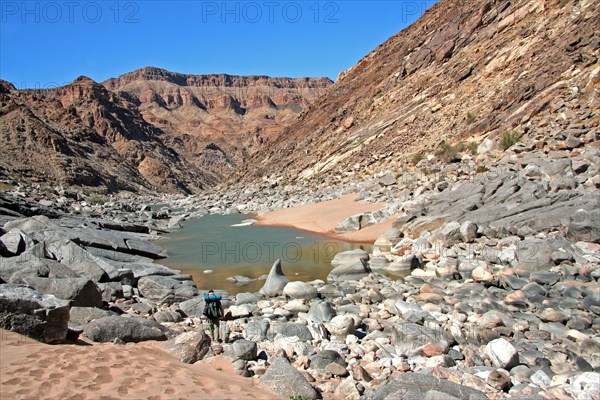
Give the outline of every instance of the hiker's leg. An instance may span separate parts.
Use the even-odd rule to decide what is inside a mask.
[[[214,341],[216,340],[215,337],[215,325],[213,320],[211,319],[209,319],[209,323],[211,339]]]

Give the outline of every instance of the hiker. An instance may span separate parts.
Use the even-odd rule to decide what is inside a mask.
[[[205,302],[204,314],[207,318],[209,322],[210,333],[213,341],[217,341],[221,342],[220,333],[220,320],[224,314],[220,295],[215,295],[213,290],[209,290],[207,295],[203,297]]]

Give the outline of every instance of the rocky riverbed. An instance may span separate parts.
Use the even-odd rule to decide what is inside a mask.
[[[359,181],[351,177],[293,185],[274,180],[190,197],[104,197],[101,202],[74,192],[19,186],[0,194],[0,326],[49,343],[60,343],[82,334],[97,342],[165,341],[164,348],[188,364],[220,354],[229,358],[240,375],[255,376],[283,397],[465,399],[600,399],[600,234],[598,125],[568,127],[544,138],[530,134],[506,151],[499,151],[497,143],[483,139],[475,152],[461,151],[449,162],[431,154],[412,167],[378,172]],[[357,214],[339,223],[336,232],[360,230],[396,215],[393,228],[377,239],[373,252],[355,251],[337,254],[327,281],[290,282],[285,275],[286,266],[276,262],[259,293],[221,294],[227,314],[221,328],[225,342],[212,344],[204,332],[203,299],[191,277],[159,264],[166,253],[152,241],[190,218],[210,213],[261,212],[335,198],[353,192],[356,200],[387,203],[380,211]],[[386,270],[409,270],[407,278],[393,280],[379,273]]]

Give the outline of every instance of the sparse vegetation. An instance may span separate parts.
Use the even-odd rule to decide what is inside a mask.
[[[477,142],[473,141],[470,141],[465,144],[464,143],[464,148],[466,151],[472,155],[476,155],[478,146]]]
[[[104,205],[106,202],[106,198],[100,195],[96,194],[92,195],[90,195],[86,197],[86,201],[88,204],[95,205]]]
[[[291,400],[309,400],[309,397],[305,395],[290,395],[288,399]]]
[[[216,369],[216,371],[221,371],[224,369],[222,367],[218,366],[214,369]]]
[[[520,140],[521,136],[521,135],[515,132],[504,132],[499,143],[500,147],[505,151],[506,150],[515,144]]]
[[[13,189],[14,187],[14,185],[8,183],[0,182],[0,191],[8,191]]]
[[[484,173],[488,171],[489,169],[484,165],[478,165],[475,170],[476,173]]]
[[[414,154],[413,155],[411,158],[411,163],[414,167],[415,166],[424,158],[424,156],[422,152],[418,152]]]
[[[468,125],[469,125],[475,121],[476,117],[475,115],[470,112],[469,111],[466,115],[465,120]]]
[[[441,160],[445,162],[450,162],[455,161],[458,157],[458,153],[462,150],[458,148],[461,145],[454,146],[442,140],[435,151],[435,155]]]
[[[571,0],[560,0],[560,2],[559,2],[561,7],[563,7],[567,5],[570,1]]]
[[[420,137],[424,137],[428,134],[424,131],[423,131],[419,133]]]
[[[374,97],[376,99],[378,99],[383,96],[383,92],[381,90],[377,92]]]

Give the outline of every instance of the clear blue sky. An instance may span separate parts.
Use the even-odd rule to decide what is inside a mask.
[[[350,67],[378,45],[414,21],[436,1],[430,0],[368,1],[292,1],[281,0],[249,1],[101,1],[97,0],[19,1],[0,0],[0,78],[13,83],[17,88],[34,87],[50,87],[65,84],[83,74],[99,82],[145,66],[154,66],[177,72],[199,74],[218,73],[299,77],[327,76],[334,80],[339,72]]]

